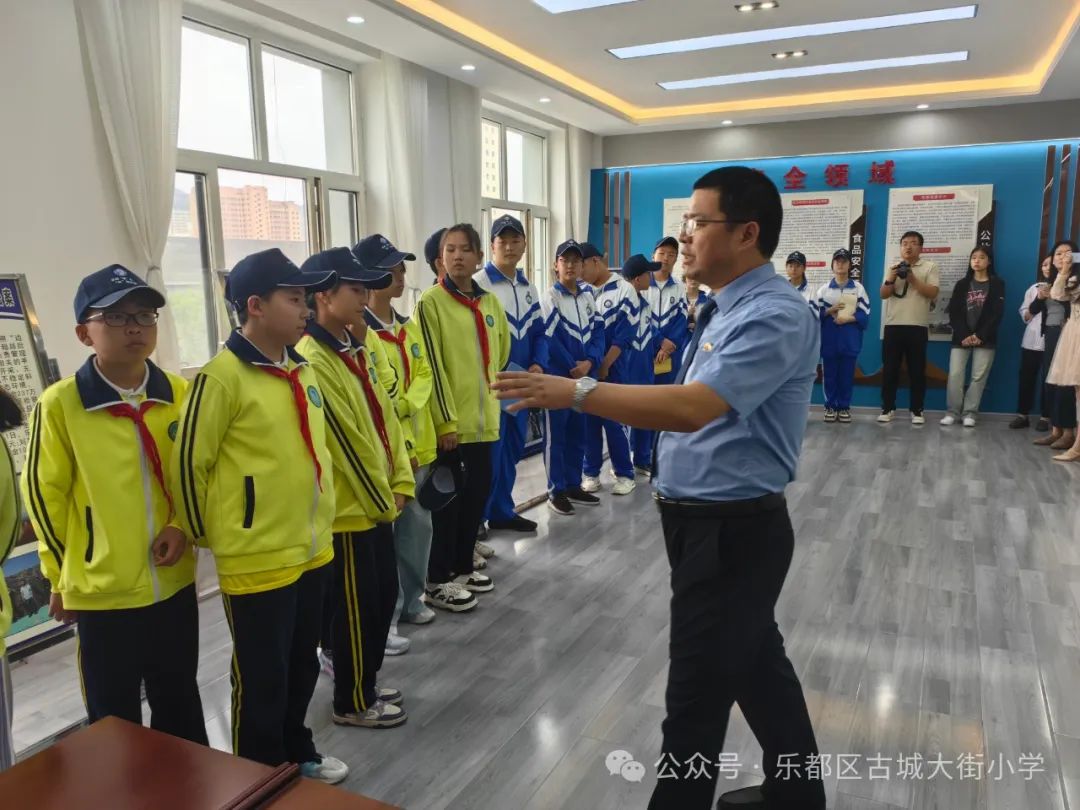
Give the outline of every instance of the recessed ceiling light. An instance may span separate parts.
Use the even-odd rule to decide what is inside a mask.
[[[797,50],[792,52],[791,53],[792,57],[797,58],[805,57],[809,53],[805,50]]]
[[[551,102],[551,99],[548,97],[541,97],[539,100],[540,103],[546,104]]]
[[[731,119],[726,119],[720,123],[724,126],[730,126],[734,123]]]
[[[637,0],[533,0],[536,4],[550,13],[556,14],[634,2]]]
[[[660,82],[659,86],[666,90],[678,90],[731,85],[754,82],[801,77],[842,74],[874,70],[917,66],[964,61],[968,59],[968,51],[955,52],[837,63],[831,64],[724,75],[676,81]]]
[[[925,110],[929,109],[929,104],[923,103],[918,105],[917,105],[916,109],[919,110]]]
[[[471,64],[465,64],[461,66],[461,70],[470,72],[476,70],[475,65]]]
[[[769,10],[779,8],[779,3],[774,0],[764,0],[761,2],[752,2],[736,4],[735,9],[740,12],[749,12],[761,10]]]
[[[819,23],[707,36],[609,49],[610,53],[619,58],[632,58],[711,49],[827,35],[885,29],[920,24],[970,19],[976,16],[977,4],[940,9],[824,23]]]
[[[755,10],[754,3],[744,3],[735,6],[736,10],[740,12],[749,12]]]
[[[780,60],[791,58],[798,58],[805,57],[809,53],[805,50],[798,50],[794,51],[778,52],[772,54],[773,58]]]
[[[353,15],[346,18],[347,22],[353,24],[363,24],[366,20],[361,16],[357,15]]]

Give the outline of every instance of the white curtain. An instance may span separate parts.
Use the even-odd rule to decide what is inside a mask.
[[[116,181],[132,243],[145,266],[131,269],[145,275],[152,287],[166,291],[160,265],[167,239],[172,203],[176,164],[182,13],[182,0],[75,0],[80,35],[89,65],[90,81],[111,155]],[[157,361],[163,368],[179,371],[179,350],[174,320],[167,306],[160,319]]]
[[[479,223],[481,204],[481,101],[479,88],[453,79],[448,79],[449,90],[451,187],[455,222]]]

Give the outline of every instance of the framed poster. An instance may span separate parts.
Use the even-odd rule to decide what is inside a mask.
[[[544,431],[544,411],[540,409],[529,409],[523,459],[538,453],[542,452],[545,440]]]
[[[861,258],[865,249],[865,221],[862,190],[782,193],[783,223],[778,245],[774,253],[773,262],[778,274],[786,275],[786,257],[797,250],[807,256],[806,277],[809,288],[814,290],[833,279],[831,266],[832,256],[837,249],[846,248],[852,252],[852,277],[858,281],[861,277]]]
[[[36,314],[30,296],[25,275],[0,275],[0,384],[21,404],[26,420],[44,389],[56,380],[57,376],[47,357]],[[21,473],[29,436],[28,428],[25,424],[4,434],[17,473]]]
[[[930,340],[951,341],[951,333],[947,309],[954,285],[966,275],[970,253],[978,244],[992,246],[994,226],[993,185],[987,185],[890,188],[884,273],[899,260],[899,240],[907,230],[919,231],[925,239],[921,256],[937,263],[940,276],[940,293],[931,306],[929,329]]]
[[[72,626],[62,624],[49,617],[50,585],[41,571],[38,548],[35,542],[19,545],[3,565],[3,573],[13,610],[12,624],[6,637],[6,643],[10,657],[14,660],[46,643],[51,643],[72,630]]]

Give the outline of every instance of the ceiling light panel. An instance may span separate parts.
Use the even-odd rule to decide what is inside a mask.
[[[637,0],[533,0],[537,5],[552,14],[557,14],[615,5],[637,2]]]
[[[787,68],[664,82],[657,83],[665,90],[681,90],[733,85],[772,80],[852,73],[866,71],[909,67],[965,61],[968,59],[968,51],[867,60],[811,66]]]
[[[810,37],[885,29],[914,25],[971,19],[975,17],[978,8],[975,4],[941,9],[823,23],[818,23],[700,37],[609,49],[611,54],[621,59],[626,59],[677,53],[681,53]]]

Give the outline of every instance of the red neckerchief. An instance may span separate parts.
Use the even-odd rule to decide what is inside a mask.
[[[322,492],[321,479],[321,466],[315,450],[311,433],[308,411],[307,397],[299,378],[302,366],[296,366],[290,372],[273,365],[254,364],[259,368],[272,375],[288,382],[292,391],[299,418],[301,433],[308,451],[314,463],[319,488]]]
[[[385,342],[392,343],[396,345],[399,354],[402,361],[406,386],[411,377],[410,363],[408,353],[405,347],[407,333],[402,326],[396,336],[390,327],[390,329],[377,329],[375,333]]]
[[[167,520],[171,520],[174,514],[174,505],[172,497],[165,483],[161,458],[154,438],[145,420],[145,413],[157,402],[150,400],[146,400],[137,408],[128,403],[111,405],[106,408],[107,412],[114,416],[129,419],[135,423],[143,450],[149,462],[152,471],[168,503],[169,513]]]
[[[353,374],[359,380],[369,407],[378,436],[386,454],[389,469],[393,470],[393,456],[387,430],[385,418],[380,404],[368,373],[358,364],[349,351],[340,351],[336,353]]]
[[[444,276],[441,282],[443,289],[456,301],[472,311],[475,325],[480,344],[485,380],[490,383],[489,367],[490,363],[490,351],[486,326],[483,314],[480,310],[480,298],[470,298],[462,293],[451,288],[448,283],[448,278]]]

